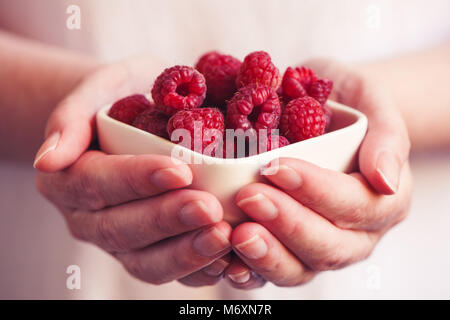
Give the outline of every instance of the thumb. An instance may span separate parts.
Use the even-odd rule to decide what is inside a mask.
[[[359,156],[359,163],[361,172],[376,191],[387,195],[396,193],[399,187],[401,171],[409,156],[410,146],[410,142],[406,127],[397,109],[387,96],[379,92],[376,95],[375,90],[369,95],[365,94],[361,95],[360,108],[367,116],[369,121],[367,134],[362,144]]]
[[[78,88],[57,107],[51,116],[47,125],[45,141],[37,153],[35,158],[34,167],[41,171],[48,172],[53,172],[61,170],[73,164],[89,146],[95,132],[95,116],[98,109],[106,104],[133,93],[144,92],[160,69],[161,65],[154,57],[144,56],[138,58],[134,58],[103,67],[85,79]]]
[[[45,140],[36,155],[33,166],[37,169],[44,172],[53,172],[61,170],[73,164],[89,146],[94,134],[96,112],[101,106],[114,100],[119,97],[129,94],[133,90],[132,86],[125,84],[129,76],[129,72],[126,63],[118,63],[113,65],[101,68],[84,79],[82,83],[65,99],[56,108],[50,117],[46,129]]]
[[[334,87],[331,99],[336,99],[340,102],[362,111],[368,117],[368,132],[362,144],[359,155],[359,166],[361,172],[375,190],[382,194],[392,194],[396,192],[399,184],[401,171],[409,156],[410,144],[406,127],[392,99],[388,88],[384,87],[384,80],[370,78],[352,68],[331,60],[323,59],[314,59],[305,63],[320,75],[333,80]]]
[[[55,110],[52,114],[47,124],[45,137],[45,141],[37,152],[33,166],[37,169],[44,172],[53,172],[61,170],[69,166],[78,159],[81,154],[88,148],[92,138],[93,133],[94,113],[90,114],[82,108],[81,102],[74,99],[64,101]]]

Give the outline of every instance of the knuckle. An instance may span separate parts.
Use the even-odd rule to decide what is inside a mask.
[[[315,271],[323,271],[340,269],[349,264],[349,259],[348,259],[341,254],[340,254],[336,252],[331,252],[326,255],[326,256],[319,259],[314,260],[309,264],[311,268]]]
[[[290,224],[288,228],[288,226],[286,226],[287,230],[285,232],[286,238],[289,239],[300,239],[303,237],[304,233],[304,229],[302,224],[297,222]]]
[[[80,207],[91,210],[98,210],[107,207],[107,202],[104,196],[105,193],[103,189],[104,185],[100,178],[101,171],[97,169],[98,167],[96,160],[99,153],[90,151],[82,155],[80,159],[69,169],[67,178],[65,182],[65,188],[70,195],[72,201]]]
[[[80,200],[80,206],[87,208],[91,210],[99,210],[103,208],[107,205],[106,201],[102,195],[92,177],[88,173],[83,173],[79,178],[77,183],[74,183],[74,188],[73,188],[75,196]]]
[[[277,260],[271,263],[264,263],[263,265],[259,265],[254,267],[256,272],[259,274],[264,275],[267,277],[271,275],[276,275],[277,279],[280,279],[280,274],[276,271],[281,269],[283,263],[280,259],[275,259]]]
[[[268,257],[265,258],[263,263],[259,263],[258,265],[252,266],[256,273],[260,275],[264,275],[266,277],[275,278],[280,279],[281,274],[280,274],[279,270],[282,270],[285,263],[282,257],[281,251],[277,250],[271,250]]]
[[[162,204],[160,208],[155,212],[153,216],[152,223],[153,227],[157,233],[159,233],[161,237],[164,237],[172,235],[174,233],[174,229],[173,224],[171,224],[168,218],[169,217],[168,210],[166,209],[164,204]]]
[[[100,246],[117,251],[123,251],[128,249],[128,244],[124,237],[121,236],[118,227],[115,222],[115,220],[105,215],[100,215],[97,224],[96,231],[98,239]]]
[[[172,263],[174,266],[174,270],[183,271],[188,271],[195,270],[208,264],[212,262],[211,258],[201,256],[194,251],[189,246],[186,242],[182,241],[177,244],[173,249],[171,256]]]
[[[356,206],[356,207],[352,209],[345,212],[345,214],[340,215],[334,219],[333,223],[338,227],[340,228],[347,229],[352,228],[356,226],[360,226],[366,224],[367,220],[367,211],[365,207],[363,206]]]
[[[178,270],[186,270],[186,271],[195,269],[201,264],[203,259],[201,259],[197,256],[190,253],[186,250],[184,250],[176,249],[173,255],[173,258],[174,264]]]

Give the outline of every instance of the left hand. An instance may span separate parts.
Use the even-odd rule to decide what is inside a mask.
[[[387,90],[381,86],[381,82],[370,79],[353,70],[333,62],[319,60],[309,63],[319,74],[333,80],[335,85],[333,99],[358,109],[366,114],[370,126],[359,153],[359,171],[348,174],[327,170],[301,160],[284,158],[278,160],[278,171],[271,176],[270,163],[265,176],[274,186],[261,183],[251,184],[241,189],[236,198],[236,204],[255,222],[246,222],[236,227],[232,234],[232,247],[240,259],[234,259],[225,273],[234,287],[245,289],[261,286],[266,280],[280,286],[296,286],[309,281],[319,271],[339,269],[368,257],[382,236],[391,228],[406,217],[412,193],[412,179],[408,162],[410,144],[406,128]]]

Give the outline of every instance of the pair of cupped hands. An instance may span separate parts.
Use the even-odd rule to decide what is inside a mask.
[[[333,61],[313,60],[308,63],[319,75],[334,80],[332,99],[360,110],[369,118],[368,131],[359,152],[359,171],[348,174],[327,170],[304,161],[286,158],[278,159],[276,175],[269,167],[264,171],[267,183],[253,183],[242,188],[236,195],[235,202],[250,220],[234,227],[223,220],[223,212],[220,202],[208,192],[189,189],[193,176],[188,165],[162,155],[109,155],[89,147],[95,138],[95,114],[99,108],[124,96],[138,92],[149,92],[152,81],[163,68],[148,58],[135,58],[98,68],[84,77],[78,86],[57,106],[47,123],[44,142],[36,156],[35,165],[37,169],[36,183],[39,191],[59,209],[74,237],[95,244],[119,260],[130,274],[148,283],[161,284],[175,280],[190,286],[213,285],[225,277],[234,288],[249,289],[262,286],[268,281],[280,286],[294,286],[306,283],[321,271],[339,269],[368,257],[382,236],[407,215],[412,189],[412,182],[408,159],[410,144],[405,125],[387,89],[378,81]]]

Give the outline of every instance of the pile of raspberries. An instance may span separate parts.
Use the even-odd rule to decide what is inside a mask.
[[[179,65],[166,69],[156,78],[151,93],[154,102],[149,101],[144,95],[138,94],[126,97],[114,103],[108,114],[115,119],[189,148],[195,151],[209,155],[230,158],[253,155],[324,134],[330,125],[331,111],[326,103],[334,84],[330,80],[318,77],[312,70],[303,66],[297,67],[288,67],[282,77],[273,63],[269,54],[263,51],[253,52],[246,56],[243,62],[231,56],[214,51],[203,55],[193,67]],[[175,134],[177,129],[182,129],[190,135],[190,141],[183,142],[183,135]],[[239,136],[243,135],[243,150],[237,150],[235,143]],[[234,135],[228,135],[229,129],[233,129]]]

